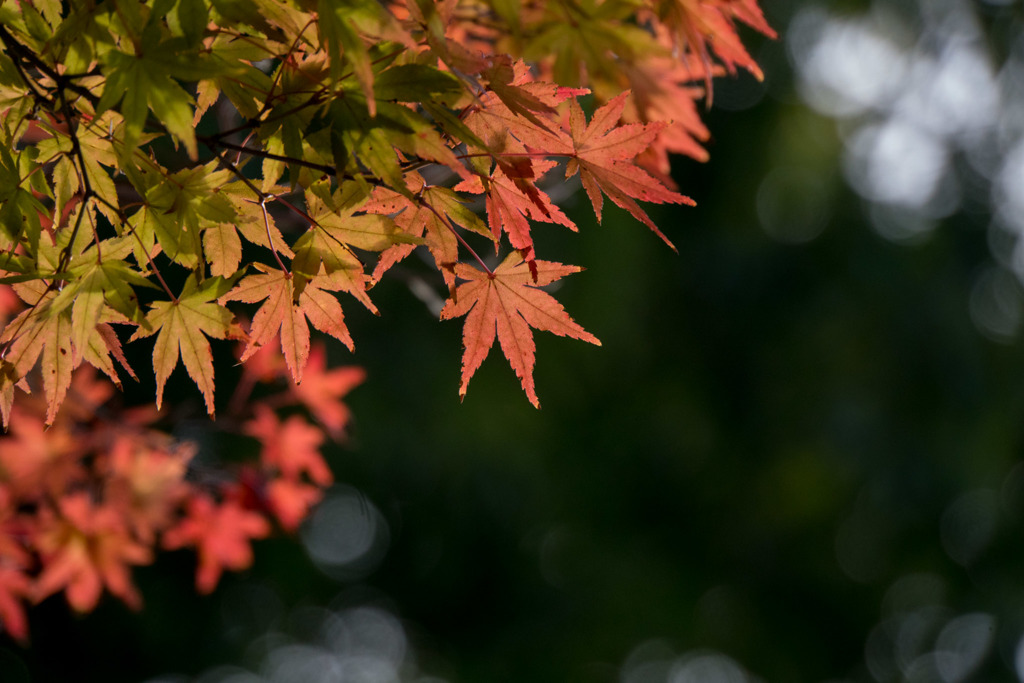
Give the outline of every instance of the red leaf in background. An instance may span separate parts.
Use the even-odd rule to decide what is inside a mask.
[[[28,626],[23,601],[31,596],[32,588],[31,580],[19,567],[7,564],[6,560],[0,558],[0,625],[9,634],[24,645],[28,641]]]
[[[155,448],[138,435],[126,433],[117,435],[101,465],[105,483],[105,499],[120,512],[138,539],[146,543],[153,543],[157,532],[167,527],[176,508],[190,492],[191,486],[184,480],[188,464],[196,449],[190,444],[167,445],[167,449]]]
[[[18,540],[26,538],[30,532],[28,519],[20,520],[12,515],[9,491],[0,484],[0,627],[24,645],[28,640],[28,627],[23,601],[32,597],[32,581],[25,572],[31,565],[31,558]]]
[[[7,435],[0,440],[0,476],[12,494],[18,497],[32,499],[48,493],[58,497],[66,491],[70,483],[83,479],[83,470],[80,460],[83,444],[67,428],[65,424],[59,423],[47,430],[42,417],[22,409],[20,405],[14,408],[12,424]]]
[[[310,424],[301,416],[293,415],[281,422],[274,411],[262,404],[256,404],[255,417],[244,425],[245,433],[262,441],[261,459],[265,467],[277,469],[287,479],[299,482],[304,474],[317,485],[326,486],[333,482],[333,475],[320,453],[319,448],[324,439],[324,433],[318,428]]]
[[[195,547],[199,561],[196,577],[197,591],[207,594],[215,588],[224,569],[241,570],[250,566],[253,559],[251,540],[266,537],[270,531],[270,525],[264,517],[257,513],[243,508],[237,501],[229,499],[218,505],[208,495],[200,494],[189,499],[186,518],[163,535],[163,546],[170,550],[186,547]]]
[[[35,536],[35,544],[42,558],[43,570],[35,586],[36,599],[40,600],[59,590],[64,590],[70,605],[79,612],[91,611],[98,602],[104,587],[135,610],[141,607],[141,598],[131,580],[129,565],[147,565],[152,559],[151,549],[132,539],[120,514],[112,508],[94,505],[86,492],[76,492],[64,496],[59,502],[59,514],[46,507],[40,515],[38,531]]]
[[[286,531],[294,532],[306,517],[310,509],[322,499],[324,494],[322,489],[317,486],[302,482],[283,479],[275,479],[267,484],[266,493],[270,508],[280,524]]]
[[[355,366],[343,366],[330,369],[326,369],[326,352],[323,344],[314,344],[310,354],[305,376],[302,384],[290,387],[290,393],[298,400],[306,406],[335,442],[343,440],[345,428],[351,417],[351,411],[341,399],[366,379],[366,372],[363,368]]]

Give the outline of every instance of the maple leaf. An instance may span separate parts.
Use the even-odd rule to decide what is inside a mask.
[[[534,245],[531,234],[529,219],[543,222],[556,223],[577,231],[576,225],[551,201],[549,196],[531,183],[519,178],[509,178],[499,165],[490,178],[484,179],[475,177],[456,186],[455,190],[471,192],[486,192],[485,204],[489,222],[497,242],[503,230],[507,233],[511,245],[524,253],[531,253]],[[556,164],[550,161],[533,162],[535,173],[541,175]]]
[[[661,203],[696,204],[693,200],[668,189],[633,162],[636,156],[650,145],[664,127],[665,123],[617,125],[630,92],[626,91],[611,100],[596,111],[588,125],[583,112],[576,100],[570,100],[569,116],[573,153],[566,169],[566,179],[578,173],[599,221],[602,213],[603,193],[646,225],[671,247],[676,249],[635,200]]]
[[[21,312],[4,330],[0,343],[10,343],[4,361],[10,363],[9,374],[11,380],[17,381],[24,377],[35,365],[40,358],[44,391],[48,399],[47,424],[52,423],[66,395],[74,366],[73,351],[71,344],[71,315],[66,311],[50,315],[46,305],[55,297],[54,292],[47,292],[34,302],[34,307]],[[9,417],[9,406],[5,412],[5,428]]]
[[[333,481],[333,475],[319,451],[319,446],[323,443],[324,435],[321,430],[311,425],[299,415],[291,415],[283,423],[278,419],[276,413],[264,404],[256,404],[254,418],[242,426],[245,433],[262,441],[261,460],[265,466],[277,469],[288,480],[300,480],[304,474],[313,482],[321,486],[329,486]]]
[[[249,303],[264,302],[253,318],[248,343],[240,358],[243,363],[263,346],[280,336],[280,345],[295,383],[301,382],[308,357],[310,341],[307,319],[319,330],[335,337],[352,349],[353,343],[344,321],[342,310],[336,298],[326,290],[336,289],[340,286],[328,276],[320,275],[307,282],[300,292],[291,273],[256,264],[263,273],[247,276],[233,290],[221,297],[221,301],[237,300]]]
[[[323,498],[324,493],[322,488],[304,482],[278,478],[271,481],[266,485],[266,497],[270,508],[280,524],[286,531],[294,532],[309,513],[309,510]]]
[[[152,560],[151,549],[133,540],[125,527],[123,518],[112,508],[94,505],[85,491],[65,495],[59,502],[59,517],[48,509],[44,510],[35,542],[42,557],[44,568],[36,584],[36,599],[40,600],[63,588],[70,605],[79,612],[91,611],[98,602],[104,587],[135,610],[141,606],[141,599],[131,580],[128,566],[148,564]]]
[[[229,310],[211,301],[225,293],[231,282],[220,277],[211,278],[199,285],[194,277],[189,277],[181,294],[175,301],[155,301],[146,317],[150,329],[140,327],[133,336],[132,340],[158,333],[153,355],[157,386],[156,406],[160,409],[165,382],[177,365],[179,356],[188,372],[203,394],[208,413],[214,416],[214,373],[211,351],[207,336],[222,339],[241,335]]]
[[[488,353],[497,337],[503,351],[517,375],[530,402],[539,409],[539,402],[534,388],[533,373],[535,362],[535,347],[531,327],[601,345],[600,341],[575,322],[552,296],[538,288],[581,270],[579,267],[546,261],[535,261],[535,275],[519,253],[514,251],[491,273],[463,264],[455,266],[455,275],[467,281],[457,287],[454,297],[447,302],[440,315],[442,320],[466,316],[463,334],[464,351],[460,397],[465,396],[469,381]]]
[[[196,586],[201,593],[208,594],[215,588],[224,569],[241,570],[251,565],[253,558],[250,540],[266,537],[270,532],[270,527],[266,519],[258,513],[243,508],[237,501],[229,499],[218,505],[207,494],[197,494],[188,500],[186,518],[163,534],[163,546],[169,550],[195,546],[199,561],[196,577]]]
[[[704,63],[705,78],[710,104],[712,69],[709,47],[731,73],[735,73],[737,67],[744,68],[759,80],[763,79],[762,71],[743,45],[736,31],[735,20],[742,21],[770,38],[778,37],[769,26],[755,0],[661,0],[657,4],[657,12],[666,27],[676,34],[677,43],[688,48]]]
[[[190,486],[185,480],[187,466],[196,449],[190,444],[181,444],[166,449],[153,448],[143,434],[130,432],[119,432],[114,435],[114,441],[97,467],[105,482],[104,497],[114,509],[118,509],[139,540],[146,543],[153,543],[157,531],[167,528],[175,508],[189,494]]]
[[[10,492],[4,487],[0,485],[0,625],[13,637],[23,644],[27,644],[28,634],[28,625],[23,602],[32,595],[32,582],[26,573],[31,564],[31,558],[18,539],[26,537],[30,532],[28,524],[13,515]]]
[[[449,287],[454,287],[454,278],[449,271],[458,260],[458,243],[454,226],[458,226],[493,239],[493,234],[483,222],[452,189],[427,185],[419,173],[411,173],[407,179],[409,189],[415,191],[415,198],[410,198],[393,190],[382,187],[375,188],[370,200],[361,208],[367,212],[394,215],[394,223],[410,238],[419,238],[425,234],[424,242]],[[378,281],[387,270],[410,254],[416,245],[399,243],[383,251],[372,275],[372,281]]]
[[[290,387],[289,392],[308,408],[313,415],[335,441],[341,441],[344,436],[344,429],[351,417],[351,411],[341,398],[354,388],[366,380],[366,371],[362,368],[354,366],[345,366],[326,370],[326,352],[323,344],[314,344],[311,350],[305,376],[301,384]]]

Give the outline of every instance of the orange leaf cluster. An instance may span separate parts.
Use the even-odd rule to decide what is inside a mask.
[[[0,84],[0,182],[10,186],[0,197],[0,279],[12,283],[27,308],[0,331],[0,416],[9,424],[16,389],[37,365],[41,367],[49,424],[67,395],[73,370],[88,362],[118,383],[118,363],[133,377],[112,324],[133,327],[130,341],[152,338],[157,408],[168,379],[181,362],[214,415],[216,386],[211,339],[245,339],[244,362],[270,343],[279,344],[294,383],[301,383],[310,356],[311,326],[354,349],[342,306],[348,295],[376,314],[369,290],[393,265],[425,245],[451,294],[447,311],[471,311],[454,296],[470,262],[495,275],[471,244],[477,233],[520,254],[536,286],[539,276],[532,231],[538,223],[579,229],[548,192],[553,184],[578,176],[599,222],[606,197],[671,244],[640,204],[693,204],[669,178],[669,153],[707,158],[697,99],[711,100],[711,77],[741,69],[763,76],[736,32],[740,24],[774,37],[756,0],[536,0],[514,4],[495,0],[393,0],[360,4],[290,0],[191,0],[172,12],[144,2],[128,11],[122,5],[25,2],[0,18],[0,49],[21,77]],[[533,404],[532,356],[502,345]],[[247,335],[236,322],[238,303],[259,305]],[[487,334],[468,334],[464,367],[487,350],[471,344]],[[215,119],[239,121],[235,126],[198,126]],[[482,204],[486,221],[466,207]],[[186,154],[167,155],[168,141]]]
[[[536,258],[533,228],[540,223],[579,229],[549,191],[577,176],[599,222],[606,197],[671,245],[640,203],[693,204],[669,178],[668,154],[707,158],[698,100],[711,101],[711,77],[740,69],[762,76],[737,34],[738,24],[774,37],[755,0],[528,0],[389,0],[361,3],[303,0],[76,3],[22,0],[0,15],[0,48],[6,75],[0,85],[0,285],[0,359],[0,419],[11,432],[0,439],[0,624],[18,638],[28,637],[24,606],[61,592],[77,611],[90,611],[105,591],[138,607],[131,568],[152,562],[155,549],[192,548],[198,554],[197,587],[208,593],[223,574],[252,564],[252,540],[297,528],[334,479],[320,452],[328,439],[341,440],[350,415],[342,397],[364,379],[361,369],[330,368],[310,326],[354,349],[342,306],[348,296],[376,314],[369,290],[390,269],[423,245],[449,291],[440,318],[464,318],[461,395],[496,341],[536,407],[534,329],[598,344],[544,288],[581,268]],[[199,389],[210,416],[216,411],[213,340],[241,340],[242,374],[217,429],[248,437],[255,456],[245,463],[223,465],[168,436],[161,408],[165,386],[180,363]],[[114,326],[131,327],[130,341],[151,339],[157,410],[124,410],[109,402],[121,368],[135,379]],[[479,239],[504,259],[494,268],[470,244]],[[253,391],[281,381],[287,389],[255,401]],[[236,318],[247,304],[252,323],[245,330]],[[29,395],[15,406],[15,388]]]
[[[320,450],[327,439],[342,440],[350,412],[341,399],[365,378],[362,369],[345,367],[327,370],[323,347],[317,343],[312,349],[306,384],[287,389],[288,371],[280,355],[264,348],[244,370],[232,415],[218,423],[216,428],[253,437],[256,455],[242,465],[199,462],[194,445],[174,440],[162,427],[163,413],[152,408],[121,409],[111,401],[114,385],[87,366],[74,373],[65,403],[47,428],[46,402],[31,396],[14,407],[10,431],[0,438],[0,627],[22,642],[30,635],[25,607],[62,591],[71,607],[81,613],[94,609],[105,590],[136,610],[143,602],[132,580],[132,567],[152,563],[156,549],[192,548],[199,558],[195,584],[201,593],[212,592],[224,570],[243,570],[253,562],[252,541],[269,536],[274,526],[293,533],[334,478]],[[251,402],[247,396],[258,384],[285,384],[285,391]],[[316,423],[295,412],[282,420],[274,410],[289,406],[305,407]]]

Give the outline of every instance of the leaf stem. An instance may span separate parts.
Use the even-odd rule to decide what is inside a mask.
[[[266,234],[268,242],[271,246],[271,250],[280,269],[286,274],[286,278],[291,278],[292,274],[282,261],[276,249],[273,245],[273,238],[270,230],[269,217],[266,207],[267,195],[261,197],[259,204],[262,212]]]
[[[63,75],[56,72],[44,62],[32,51],[16,40],[4,27],[0,24],[0,41],[13,53],[36,68],[45,75],[53,80],[60,90],[69,89],[85,98],[94,106],[99,103],[99,98],[88,89],[75,83],[71,80],[78,75]]]
[[[494,272],[486,264],[483,260],[459,232],[452,223],[448,217],[440,213],[428,202],[421,197],[419,200],[421,205],[430,211],[449,228],[458,241],[473,257],[476,261],[488,274],[493,276]]]
[[[337,176],[337,171],[335,167],[306,161],[301,159],[280,155],[263,150],[235,144],[207,136],[200,136],[196,138],[214,150],[219,147],[242,153],[250,154],[251,156],[285,162],[286,163],[299,165],[316,170],[328,175]]]
[[[221,164],[223,166],[242,181],[259,199],[258,203],[262,212],[268,243],[276,261],[281,270],[286,273],[287,277],[291,278],[291,272],[283,263],[274,245],[269,222],[269,217],[266,207],[266,201],[274,196],[264,192],[257,187],[233,164],[232,164],[220,154],[215,152],[215,156]]]

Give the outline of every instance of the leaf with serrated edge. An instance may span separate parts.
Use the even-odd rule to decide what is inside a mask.
[[[600,341],[575,322],[551,295],[538,288],[580,271],[579,267],[544,261],[536,261],[536,278],[518,252],[514,251],[491,273],[463,264],[455,266],[456,277],[467,281],[457,287],[454,297],[447,302],[440,315],[442,320],[466,316],[463,332],[464,353],[460,397],[464,397],[470,380],[492,347],[496,336],[511,366],[516,373],[530,402],[539,409],[539,403],[534,386],[535,345],[531,328],[543,330],[600,345]]]
[[[632,162],[636,156],[649,147],[665,124],[641,124],[617,125],[629,93],[628,91],[617,96],[595,112],[588,126],[582,110],[576,100],[570,100],[569,117],[574,153],[566,169],[567,179],[578,172],[599,221],[602,214],[602,192],[621,208],[625,209],[646,225],[671,247],[676,249],[634,199],[662,203],[694,204],[693,200],[670,190]]]
[[[160,409],[165,383],[177,364],[180,357],[186,369],[203,394],[208,413],[214,416],[214,372],[211,349],[206,336],[222,339],[241,335],[232,321],[234,316],[228,309],[212,300],[222,295],[225,281],[221,278],[212,278],[197,286],[194,279],[190,277],[177,301],[156,301],[147,315],[150,330],[139,328],[131,340],[158,333],[153,356],[157,385],[156,406]]]

